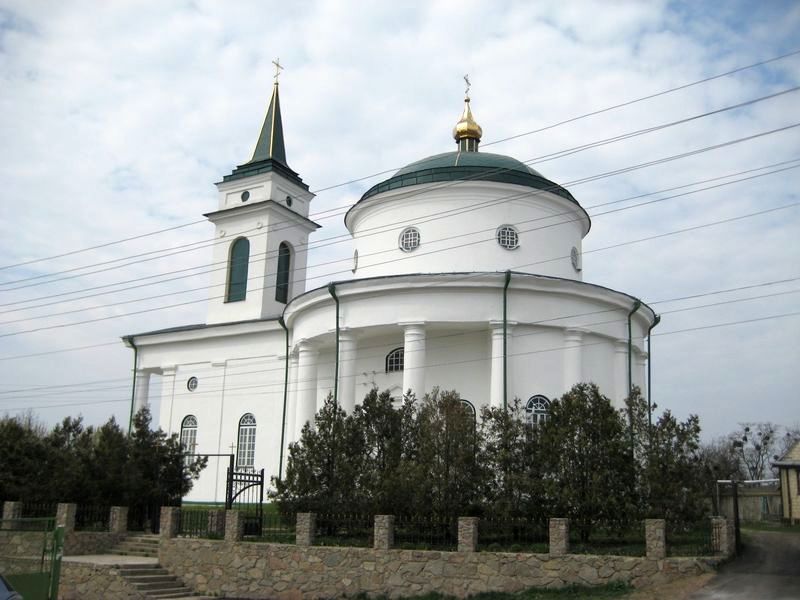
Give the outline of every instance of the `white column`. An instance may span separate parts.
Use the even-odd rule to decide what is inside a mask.
[[[611,399],[619,406],[623,406],[623,402],[628,394],[628,342],[624,339],[619,339],[614,344],[614,397]]]
[[[490,406],[495,407],[504,407],[504,364],[503,321],[490,321],[491,328],[490,359]],[[510,333],[507,327],[506,332],[506,336],[510,341]]]
[[[168,434],[173,434],[173,414],[174,394],[176,374],[176,367],[175,365],[161,367],[161,393],[159,427],[166,429]]]
[[[352,412],[356,404],[360,404],[360,399],[357,400],[355,396],[357,343],[355,335],[352,332],[342,329],[339,334],[339,371],[338,402],[341,408],[348,414]]]
[[[563,383],[565,392],[569,391],[575,384],[583,382],[582,365],[582,348],[583,338],[585,331],[581,329],[576,329],[566,328],[564,331],[564,360],[563,369],[564,381]]]
[[[633,373],[634,377],[634,381],[640,388],[642,398],[647,399],[647,364],[648,356],[647,352],[638,350],[634,348],[634,369]]]
[[[318,352],[305,340],[301,340],[297,346],[298,358],[297,381],[297,410],[295,426],[296,439],[299,439],[302,428],[307,422],[314,423],[314,417],[316,413],[317,373],[317,362]]]
[[[148,399],[149,395],[150,371],[138,370],[137,369],[135,377],[134,407],[133,412],[134,416],[143,408],[150,405]]]
[[[404,350],[403,395],[410,389],[419,399],[425,394],[426,348],[426,335],[424,323],[400,323],[404,328]]]
[[[286,430],[287,445],[292,442],[297,441],[296,432],[299,429],[296,424],[298,410],[297,405],[298,400],[297,393],[298,359],[296,353],[289,354],[289,373],[287,397],[288,404]]]

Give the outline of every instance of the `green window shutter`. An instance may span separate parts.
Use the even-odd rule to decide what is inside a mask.
[[[228,276],[227,302],[241,301],[246,299],[249,258],[249,241],[245,238],[240,238],[235,241],[231,248]]]
[[[276,286],[275,297],[276,301],[286,304],[288,302],[291,259],[291,250],[287,244],[282,242],[279,247]]]

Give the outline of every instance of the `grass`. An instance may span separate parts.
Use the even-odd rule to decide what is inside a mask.
[[[545,589],[533,588],[514,593],[506,592],[485,592],[467,597],[471,600],[581,600],[585,599],[598,600],[625,598],[633,589],[629,585],[618,582],[597,587],[573,586],[557,589]],[[402,600],[455,600],[455,597],[437,593],[430,593],[422,595],[406,597]],[[387,596],[369,597],[363,593],[353,597],[357,600],[388,600]]]
[[[771,531],[793,533],[800,533],[800,523],[791,525],[785,523],[768,521],[762,521],[758,522],[753,522],[741,523],[741,530],[767,531]]]

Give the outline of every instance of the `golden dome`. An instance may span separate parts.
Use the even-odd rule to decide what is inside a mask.
[[[466,95],[464,109],[461,118],[454,127],[453,132],[454,139],[458,142],[463,139],[473,139],[480,141],[482,134],[482,129],[474,119],[470,109],[470,98]]]

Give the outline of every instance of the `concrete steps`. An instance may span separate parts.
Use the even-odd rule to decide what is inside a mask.
[[[111,554],[132,556],[136,556],[157,558],[158,554],[159,536],[143,534],[141,535],[129,536],[110,550]]]
[[[182,583],[178,578],[159,566],[131,564],[120,566],[120,574],[123,579],[146,598],[155,600],[160,599],[171,599],[212,600],[211,597],[197,595]]]

